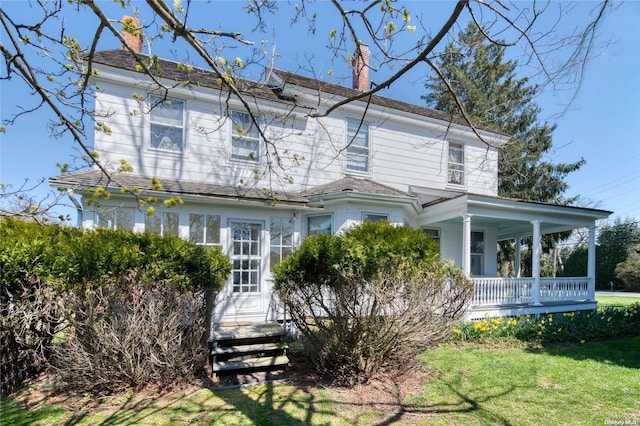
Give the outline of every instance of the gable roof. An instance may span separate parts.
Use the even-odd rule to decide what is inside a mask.
[[[226,86],[219,84],[219,76],[213,71],[196,67],[187,67],[178,62],[158,58],[155,65],[151,66],[150,71],[155,76],[179,82],[188,82],[193,85],[227,92]],[[459,125],[469,127],[468,123],[462,118],[448,113],[377,95],[373,95],[359,101],[386,108]],[[319,92],[340,96],[347,98],[361,94],[360,91],[344,86],[320,80],[281,70],[274,70],[285,83]],[[123,49],[114,49],[96,52],[91,59],[94,64],[101,64],[126,71],[135,72],[138,63],[131,53]],[[278,102],[295,102],[295,100],[280,95],[266,84],[248,80],[239,79],[235,81],[237,87],[240,93]],[[477,125],[478,129],[504,136],[509,136],[497,130]],[[148,56],[140,54],[140,58],[148,63],[152,61]]]

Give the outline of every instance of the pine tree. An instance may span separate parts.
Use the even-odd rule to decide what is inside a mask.
[[[530,83],[528,79],[516,77],[517,62],[505,59],[506,47],[496,43],[490,43],[472,21],[465,31],[459,34],[459,39],[448,44],[443,55],[433,62],[448,79],[455,94],[474,126],[490,128],[512,136],[511,142],[499,150],[499,196],[559,204],[567,204],[575,200],[563,199],[562,194],[568,187],[564,179],[566,175],[579,169],[584,163],[583,159],[567,164],[562,163],[554,164],[544,159],[552,148],[552,134],[557,125],[539,122],[540,107],[533,100],[540,87]],[[429,93],[422,97],[430,107],[458,116],[462,115],[457,102],[441,78],[433,74],[425,85]]]

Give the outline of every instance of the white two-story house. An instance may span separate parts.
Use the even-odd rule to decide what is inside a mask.
[[[354,77],[355,89],[285,72],[273,71],[268,83],[240,81],[236,83],[250,110],[224,88],[214,73],[161,59],[153,66],[156,77],[168,90],[161,89],[147,75],[136,70],[138,63],[126,50],[99,51],[93,58],[96,111],[104,125],[97,125],[94,148],[102,164],[113,172],[108,178],[98,169],[54,176],[49,181],[55,188],[67,188],[82,199],[81,220],[83,228],[103,227],[179,235],[198,244],[221,247],[231,260],[232,272],[216,306],[215,322],[266,321],[281,315],[272,288],[270,268],[288,254],[307,234],[336,233],[364,220],[383,220],[422,229],[439,242],[441,258],[451,258],[477,286],[470,318],[521,313],[554,312],[595,308],[595,221],[609,216],[610,212],[498,198],[498,151],[509,137],[483,128],[476,133],[462,121],[440,112],[378,95],[345,105],[326,117],[314,118],[327,105],[359,92],[358,84],[368,84],[365,72]],[[540,278],[540,241],[543,234],[569,230],[588,227],[590,236],[588,277]],[[526,236],[533,236],[533,277],[520,276],[520,244],[516,244],[516,276],[508,278],[497,278],[497,245],[500,240],[519,240]],[[122,192],[122,188],[135,188],[159,200],[152,215],[133,196]],[[104,188],[111,196],[97,203],[86,203],[93,195],[89,188]],[[167,208],[162,201],[179,197],[182,203]],[[134,171],[116,173],[123,159]]]

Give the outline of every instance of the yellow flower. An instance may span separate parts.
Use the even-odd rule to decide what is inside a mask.
[[[585,343],[585,340],[581,340],[580,343],[583,344]]]

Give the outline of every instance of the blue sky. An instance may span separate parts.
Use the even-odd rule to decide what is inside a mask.
[[[600,41],[608,40],[609,44],[590,63],[576,97],[566,111],[562,114],[573,93],[569,91],[546,91],[536,100],[542,109],[540,118],[559,125],[554,134],[554,150],[547,159],[554,162],[571,162],[583,157],[587,162],[581,170],[570,175],[567,180],[570,186],[567,196],[581,195],[583,205],[613,211],[613,217],[640,219],[640,137],[637,132],[640,121],[640,64],[638,49],[640,42],[640,2],[632,1],[620,4],[606,19],[600,33]],[[70,162],[72,157],[79,155],[67,138],[57,139],[51,137],[47,127],[51,114],[43,110],[22,118],[14,126],[7,126],[7,134],[0,134],[0,182],[19,187],[26,177],[32,182],[58,174],[57,162]],[[325,53],[328,29],[336,24],[319,21],[317,36],[311,36],[300,26],[290,28],[287,15],[270,20],[270,28],[260,38],[275,40],[280,56],[275,66],[296,72],[301,64],[311,64],[316,71],[323,75],[333,66]],[[217,14],[203,14],[202,18],[210,26],[217,26],[216,16],[225,30],[239,30],[249,35],[252,27],[250,20],[238,19],[238,11],[246,2],[219,2]],[[4,120],[17,111],[18,105],[27,105],[33,96],[22,83],[15,79],[1,82],[0,117]],[[423,104],[419,97],[425,93],[422,73],[412,73],[382,94],[418,104]],[[431,18],[449,15],[452,2],[405,2],[413,14]],[[65,17],[65,26],[70,34],[89,35],[92,21],[71,11]],[[2,7],[26,17],[30,12],[27,2],[3,0]],[[154,53],[170,57],[170,45],[154,45]],[[110,2],[102,2],[112,13],[110,17],[119,18],[123,13]],[[115,48],[120,45],[114,39],[101,40],[100,49]],[[587,10],[595,6],[595,2],[578,2],[577,7]],[[571,29],[575,23],[568,19],[561,22],[563,27]],[[38,191],[40,197],[49,190],[45,183]]]

